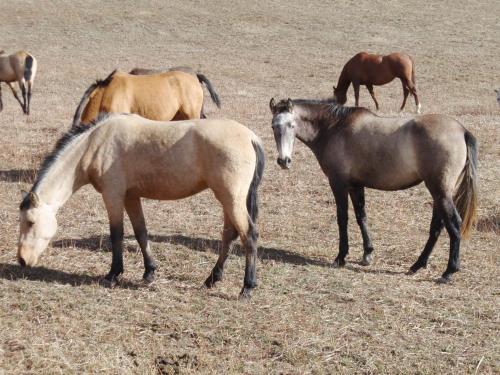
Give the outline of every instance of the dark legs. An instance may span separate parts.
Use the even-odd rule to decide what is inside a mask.
[[[460,263],[459,260],[460,234],[461,220],[451,197],[442,197],[435,200],[429,236],[429,238],[421,254],[416,262],[410,269],[409,273],[415,273],[421,268],[426,266],[430,255],[444,225],[450,237],[450,251],[448,264],[446,269],[442,276],[438,281],[441,282],[447,282],[451,280],[451,275],[459,270]]]
[[[150,249],[148,241],[148,233],[147,231],[141,203],[139,197],[127,197],[125,204],[125,208],[130,219],[133,227],[135,237],[141,249],[143,255],[145,271],[143,277],[145,281],[151,283],[154,279],[154,273],[157,268]]]
[[[26,111],[27,116],[28,115],[30,114],[30,106],[32,91],[32,82],[28,80],[27,85],[28,86],[27,93]]]
[[[441,232],[444,225],[441,217],[439,213],[439,209],[434,205],[430,228],[429,233],[429,237],[425,246],[421,254],[418,259],[410,268],[409,274],[416,273],[419,269],[427,267],[428,259],[439,236]]]
[[[235,228],[227,215],[224,215],[224,227],[222,237],[222,248],[217,261],[210,275],[204,283],[206,287],[211,288],[214,284],[222,279],[224,266],[226,259],[227,259],[231,244],[238,235],[238,234]]]
[[[345,259],[348,253],[349,246],[348,243],[348,234],[347,230],[348,220],[348,191],[346,187],[342,185],[338,185],[334,183],[332,179],[330,179],[330,185],[335,199],[337,210],[337,220],[339,231],[339,252],[335,260],[334,259],[333,267],[343,267],[345,264]]]
[[[373,250],[373,247],[370,236],[367,223],[367,218],[364,206],[365,206],[364,187],[355,187],[351,188],[349,192],[354,209],[356,217],[357,222],[361,232],[363,240],[363,247],[364,251],[363,258],[361,264],[365,266],[369,265],[373,258],[372,254]]]
[[[27,91],[24,82],[19,82],[19,85],[22,93],[23,101],[23,106],[22,104],[23,111],[26,115],[27,113]]]
[[[373,85],[369,84],[366,85],[366,86],[372,98],[375,103],[376,107],[376,110],[379,110],[379,105],[374,92]]]
[[[103,197],[108,214],[110,226],[110,234],[112,245],[112,262],[110,272],[104,277],[111,287],[119,281],[119,276],[123,273],[124,269],[123,264],[123,255],[122,251],[123,239],[123,212],[124,206],[122,197],[115,195],[109,198]]]
[[[249,298],[251,295],[251,290],[257,286],[256,275],[257,247],[257,242],[258,234],[256,229],[254,225],[249,218],[249,227],[247,235],[245,241],[246,259],[244,281],[244,285],[239,297],[245,298]]]

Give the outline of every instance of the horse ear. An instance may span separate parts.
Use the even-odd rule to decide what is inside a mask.
[[[337,89],[335,85],[333,85],[333,90],[335,91]]]
[[[495,93],[500,94],[500,90],[498,89],[494,89]]]
[[[289,112],[292,112],[293,110],[293,103],[292,99],[288,98],[287,103],[287,108]]]
[[[276,108],[275,100],[274,97],[272,98],[271,99],[269,104],[271,112],[274,113]]]
[[[28,195],[29,199],[33,206],[33,207],[37,207],[39,204],[39,198],[37,194],[33,192],[30,192]]]

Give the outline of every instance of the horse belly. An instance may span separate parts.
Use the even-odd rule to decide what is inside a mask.
[[[12,68],[8,60],[4,59],[0,60],[0,81],[3,82],[12,82],[17,81],[17,77],[15,72]]]

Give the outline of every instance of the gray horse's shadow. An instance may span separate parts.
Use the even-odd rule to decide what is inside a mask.
[[[179,234],[167,235],[150,235],[149,238],[151,242],[168,243],[183,246],[194,251],[204,252],[208,250],[218,254],[222,247],[222,243],[220,240],[197,237],[191,237]],[[332,266],[330,262],[318,259],[311,259],[290,251],[271,247],[258,246],[258,255],[261,260],[271,260],[276,262],[302,266],[309,265],[328,267]],[[73,239],[61,239],[53,242],[51,246],[61,248],[69,245],[94,251],[110,251],[111,247],[109,237],[109,235],[103,236],[94,236],[85,238]],[[245,252],[238,241],[234,241],[230,253],[244,258]],[[136,251],[137,247],[129,247],[124,250]],[[128,238],[133,240],[133,236]]]

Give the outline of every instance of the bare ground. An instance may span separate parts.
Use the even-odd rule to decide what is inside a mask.
[[[0,50],[29,49],[40,62],[30,118],[24,117],[10,93],[3,89],[5,108],[0,117],[0,373],[290,373],[500,373],[499,318],[499,114],[493,90],[499,84],[498,1],[452,1],[417,3],[413,1],[301,2],[202,2],[122,2],[0,1]],[[268,162],[261,191],[259,285],[249,303],[236,300],[242,282],[244,258],[237,245],[230,256],[224,281],[213,290],[199,288],[216,260],[222,221],[221,209],[209,192],[179,202],[144,202],[153,248],[160,267],[154,285],[142,286],[142,257],[127,225],[125,282],[113,291],[98,285],[110,264],[107,218],[100,196],[89,186],[78,192],[59,213],[59,232],[37,268],[22,271],[15,263],[20,189],[28,189],[41,159],[69,126],[74,109],[87,85],[115,68],[158,67],[188,64],[206,74],[220,93],[224,107],[219,112],[210,106],[209,117],[231,117],[249,126],[264,140]],[[480,223],[469,241],[462,244],[462,269],[451,285],[441,286],[434,282],[447,265],[448,237],[443,234],[435,249],[429,268],[412,277],[404,275],[426,241],[432,201],[423,185],[402,192],[367,191],[367,210],[375,246],[375,263],[366,268],[357,264],[362,252],[361,237],[353,219],[350,223],[351,263],[342,271],[329,267],[336,253],[338,237],[333,196],[311,152],[298,144],[291,171],[283,173],[275,163],[276,152],[270,129],[269,97],[328,97],[345,61],[360,50],[382,53],[405,51],[415,56],[417,81],[424,112],[446,113],[456,118],[478,137],[480,148]],[[397,115],[402,90],[398,81],[377,89],[382,114]],[[361,103],[373,109],[369,94],[362,89]]]

